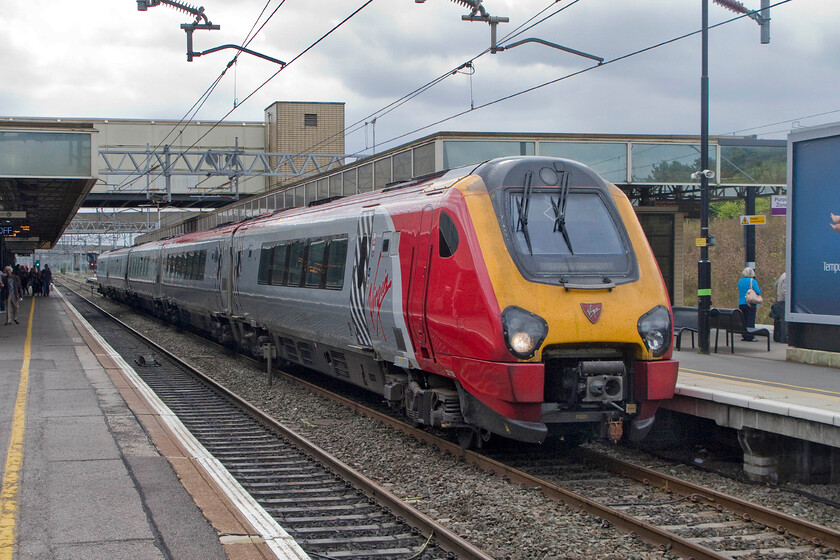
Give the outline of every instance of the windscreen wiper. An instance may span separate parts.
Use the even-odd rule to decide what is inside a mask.
[[[565,225],[566,205],[568,197],[569,187],[569,174],[563,171],[563,176],[560,197],[556,201],[552,196],[551,202],[555,215],[555,219],[553,232],[560,232],[565,240],[571,254],[575,254]]]
[[[533,256],[532,246],[528,229],[528,214],[530,205],[532,189],[532,182],[533,172],[528,171],[525,177],[523,198],[517,202],[518,220],[516,231],[522,231],[524,235],[527,246],[528,246],[529,254]]]

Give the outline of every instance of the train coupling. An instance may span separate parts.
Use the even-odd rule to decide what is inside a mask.
[[[585,361],[578,364],[576,373],[584,388],[582,402],[612,402],[624,400],[624,382],[626,375],[626,369],[624,363],[620,361]]]

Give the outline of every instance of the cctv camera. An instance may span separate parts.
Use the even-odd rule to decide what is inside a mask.
[[[703,170],[703,174],[706,178],[711,179],[715,177],[715,172],[711,170],[705,169],[707,170]]]

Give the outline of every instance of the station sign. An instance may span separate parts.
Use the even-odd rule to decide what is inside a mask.
[[[771,216],[786,215],[787,207],[787,196],[783,195],[773,195],[771,198]]]
[[[766,224],[766,215],[740,215],[740,225],[762,225]]]
[[[14,211],[0,210],[0,219],[26,219],[27,215],[26,211]]]
[[[19,226],[0,226],[0,236],[7,237],[17,237],[24,234],[28,235],[30,231],[30,225],[21,225]]]

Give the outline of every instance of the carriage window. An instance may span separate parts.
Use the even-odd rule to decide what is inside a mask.
[[[271,262],[272,248],[269,244],[264,244],[261,248],[258,272],[258,284],[265,285],[269,283],[269,274]]]
[[[204,279],[204,271],[206,263],[206,250],[202,250],[196,253],[195,277],[193,278],[200,281]]]
[[[439,220],[439,253],[440,257],[445,258],[451,257],[458,248],[459,240],[458,230],[453,220],[449,214],[442,210]]]
[[[194,279],[196,276],[197,254],[190,252],[186,254],[186,270],[185,275],[187,279]]]
[[[270,285],[282,285],[284,284],[287,268],[287,243],[283,243],[275,246],[272,250],[272,261],[270,277]]]
[[[288,279],[285,285],[292,286],[300,286],[303,274],[305,243],[302,241],[297,241],[289,244],[288,271]]]
[[[320,287],[322,278],[323,278],[326,266],[325,260],[326,252],[326,240],[318,240],[310,243],[307,261],[306,287]]]
[[[333,289],[342,289],[343,284],[348,243],[348,238],[331,239],[329,246],[329,257],[327,269],[326,288]]]

